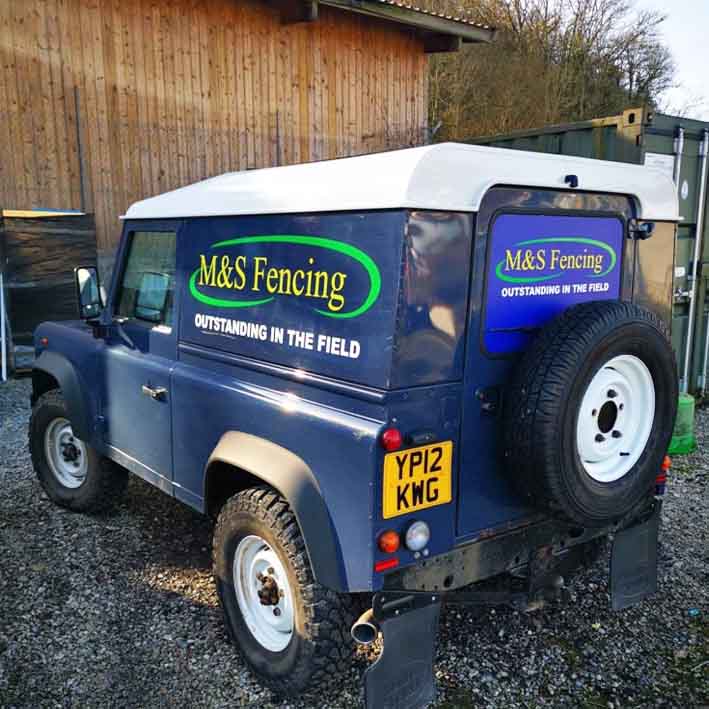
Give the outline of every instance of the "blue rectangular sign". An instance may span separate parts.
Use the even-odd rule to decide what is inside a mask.
[[[488,253],[483,343],[488,354],[499,355],[518,351],[524,348],[538,329],[563,310],[582,302],[619,298],[620,292],[622,249],[624,233],[623,221],[615,217],[567,216],[509,213],[498,216],[492,225]]]
[[[403,211],[341,214],[222,217],[191,220],[185,230],[181,269],[184,298],[180,334],[184,341],[307,371],[382,388],[389,386],[405,220]]]

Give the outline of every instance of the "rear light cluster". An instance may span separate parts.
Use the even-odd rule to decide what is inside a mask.
[[[407,528],[403,538],[404,547],[418,556],[422,551],[424,555],[428,553],[426,549],[430,541],[431,536],[430,529],[427,523],[422,521],[414,521]],[[402,537],[396,530],[390,529],[381,533],[377,540],[378,549],[384,554],[395,554],[402,547]],[[393,557],[378,561],[374,565],[375,572],[380,572],[394,568],[400,563],[398,557]]]
[[[378,541],[378,548],[384,553],[394,553],[398,551],[400,547],[400,535],[394,530],[387,530],[380,535]]]
[[[430,528],[424,521],[414,521],[407,527],[403,540],[404,547],[418,556],[422,552],[427,555],[426,548],[430,540]],[[381,533],[377,540],[378,549],[385,554],[395,554],[402,547],[402,539],[400,533],[392,529],[388,529]],[[400,450],[404,443],[402,432],[393,426],[384,430],[380,437],[380,443],[383,449],[389,452]],[[396,567],[399,563],[398,556],[376,561],[374,568],[375,572],[382,572]]]
[[[662,464],[660,473],[657,475],[655,485],[655,495],[660,496],[664,495],[666,490],[667,474],[671,467],[671,459],[666,455]]]
[[[389,452],[399,450],[403,444],[403,437],[400,431],[395,428],[388,428],[382,432],[380,439],[380,443],[385,450]]]

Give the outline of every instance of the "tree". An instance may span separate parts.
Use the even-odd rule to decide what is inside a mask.
[[[662,41],[658,30],[665,17],[653,11],[636,12],[631,0],[428,0],[428,9],[463,15],[498,28],[498,37],[492,45],[468,45],[460,53],[435,56],[431,62],[430,105],[431,125],[442,123],[438,138],[461,139],[618,113],[629,107],[645,104],[656,105],[662,92],[673,84],[674,65],[669,51]]]

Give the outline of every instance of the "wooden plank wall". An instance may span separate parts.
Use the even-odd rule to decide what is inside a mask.
[[[0,161],[0,205],[16,209],[36,208],[81,209],[95,213],[99,249],[114,249],[120,232],[118,218],[133,201],[227,171],[321,159],[422,143],[427,123],[427,62],[421,41],[406,28],[323,7],[318,22],[283,25],[277,12],[258,0],[3,0],[0,4],[0,140],[3,157]]]

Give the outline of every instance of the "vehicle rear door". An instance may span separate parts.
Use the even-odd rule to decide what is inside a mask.
[[[457,535],[465,539],[517,524],[535,514],[515,492],[510,480],[514,472],[503,469],[500,440],[501,408],[507,380],[519,357],[546,322],[578,302],[632,297],[635,242],[627,238],[627,223],[634,215],[633,204],[624,196],[556,192],[549,190],[527,190],[499,187],[488,191],[477,218],[464,382],[463,425],[461,440]]]

